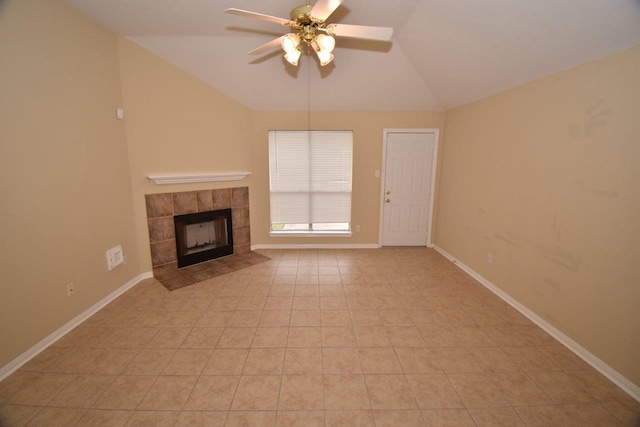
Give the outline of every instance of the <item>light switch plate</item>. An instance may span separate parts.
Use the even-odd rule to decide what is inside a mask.
[[[122,247],[119,245],[106,251],[107,265],[109,271],[113,270],[114,268],[124,264],[124,256]]]

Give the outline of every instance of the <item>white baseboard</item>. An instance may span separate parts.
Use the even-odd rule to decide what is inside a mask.
[[[469,267],[441,248],[436,245],[433,248],[500,298],[548,333],[563,345],[627,393],[636,400],[640,402],[640,387],[636,385],[614,369],[535,313]]]
[[[380,247],[376,244],[259,244],[251,246],[251,250],[270,249],[377,249]]]
[[[153,272],[147,272],[141,274],[134,278],[105,297],[76,317],[58,329],[29,349],[24,353],[0,369],[0,382],[37,355],[101,309],[122,294],[145,279],[153,277]]]

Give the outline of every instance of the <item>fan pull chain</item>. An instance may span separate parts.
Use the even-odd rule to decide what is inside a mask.
[[[307,118],[307,128],[309,133],[308,137],[310,138],[311,126],[310,127],[311,121],[311,112],[310,107],[311,103],[310,88],[311,60],[310,55],[308,47],[306,50],[307,62],[307,113],[308,111]]]

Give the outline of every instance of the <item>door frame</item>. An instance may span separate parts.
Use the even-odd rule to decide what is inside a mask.
[[[432,229],[435,195],[435,188],[437,171],[439,144],[439,129],[435,128],[384,128],[383,131],[382,157],[380,191],[379,231],[378,247],[382,247],[382,240],[384,221],[384,209],[386,173],[386,157],[387,143],[389,134],[398,133],[412,133],[433,134],[434,138],[434,150],[432,158],[430,192],[428,204],[428,212],[427,233],[425,247],[433,247],[432,238]]]

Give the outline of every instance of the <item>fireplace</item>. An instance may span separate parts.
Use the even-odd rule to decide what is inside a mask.
[[[179,268],[203,262],[233,254],[233,234],[231,208],[218,210],[174,216],[177,263]]]
[[[154,277],[169,289],[175,289],[237,270],[261,261],[262,256],[251,251],[250,229],[249,194],[248,187],[212,189],[166,193],[145,194],[152,268]],[[179,267],[177,241],[175,219],[185,215],[207,213],[212,211],[216,212],[223,211],[228,212],[225,229],[230,253],[208,261],[196,261]],[[186,254],[200,256],[199,252],[219,249],[210,247],[202,251]],[[205,243],[198,240],[197,244],[187,242],[186,246],[201,246]],[[215,242],[222,239],[215,237]]]

